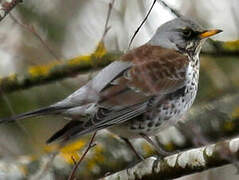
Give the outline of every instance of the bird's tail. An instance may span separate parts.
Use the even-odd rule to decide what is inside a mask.
[[[48,144],[53,142],[57,140],[62,141],[62,142],[65,141],[69,140],[71,137],[73,135],[82,129],[81,128],[81,127],[84,123],[80,121],[72,120],[68,123],[61,129],[52,135],[46,142]],[[78,130],[75,130],[76,129]]]
[[[6,118],[2,118],[2,120],[0,117],[0,123],[13,122],[17,120],[23,119],[31,117],[39,116],[43,115],[56,114],[61,112],[63,110],[68,108],[65,107],[49,106],[47,107],[41,108],[33,111],[27,112],[14,116]]]

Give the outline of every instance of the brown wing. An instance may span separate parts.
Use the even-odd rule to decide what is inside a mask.
[[[165,94],[178,90],[185,85],[186,77],[186,73],[188,65],[188,60],[186,56],[182,55],[175,51],[155,46],[145,45],[131,51],[120,58],[119,62],[131,61],[133,65],[126,68],[115,77],[108,77],[108,79],[112,79],[111,83],[103,86],[104,87],[100,92],[101,98],[98,104],[100,106],[98,110],[90,120],[82,122],[74,121],[70,122],[66,126],[51,137],[48,141],[48,143],[62,138],[66,140],[76,136],[80,136],[94,131],[109,127],[113,125],[123,123],[145,112],[148,106],[148,101],[152,96],[157,95],[164,97]]]
[[[187,57],[174,50],[163,48],[158,46],[144,45],[129,52],[121,57],[119,61],[131,61],[133,64],[131,68],[126,71],[120,76],[116,79],[106,88],[101,92],[102,97],[101,100],[104,106],[118,106],[128,106],[145,101],[150,97],[155,95],[162,96],[166,94],[170,93],[184,86],[186,79],[186,73],[189,61]]]

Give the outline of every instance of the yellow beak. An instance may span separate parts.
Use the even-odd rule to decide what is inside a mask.
[[[210,37],[219,33],[223,31],[222,30],[216,29],[212,30],[207,30],[199,34],[199,38],[202,39]]]

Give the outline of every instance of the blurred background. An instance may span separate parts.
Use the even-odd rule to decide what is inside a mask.
[[[0,77],[9,76],[14,73],[25,74],[30,66],[46,64],[57,60],[63,62],[69,59],[94,52],[102,37],[110,0],[70,0],[66,1],[60,0],[56,1],[48,0],[25,0],[20,4],[1,22],[0,31]],[[51,135],[65,124],[67,120],[51,117],[43,117],[20,121],[16,124],[0,124],[0,158],[10,161],[20,157],[36,159],[53,151],[56,145],[46,146],[45,142]],[[224,32],[216,36],[213,40],[228,41],[234,41],[239,39],[239,0],[192,0],[188,1],[178,0],[164,0],[167,4],[177,10],[183,15],[193,18],[205,27],[223,29]],[[0,94],[0,117],[5,117],[49,105],[65,97],[81,86],[91,77],[86,73],[63,80],[9,93],[5,92]],[[239,61],[238,56],[210,56],[203,54],[201,60],[200,88],[195,105],[220,97],[225,94],[229,94],[239,86],[239,73],[238,69]],[[105,46],[108,52],[118,51],[123,52],[127,50],[130,39],[150,8],[153,0],[116,0],[109,21],[110,29],[104,40]],[[134,155],[128,155],[126,147],[123,143],[119,144],[117,138],[102,130],[96,137],[99,142],[97,158],[90,154],[89,158],[94,159],[90,163],[82,164],[89,172],[80,171],[81,177],[94,178],[91,173],[102,174],[112,170],[105,169],[101,171],[96,162],[106,161],[113,157],[112,169],[116,168],[119,156],[130,161]],[[156,3],[146,22],[133,41],[131,48],[139,46],[148,41],[161,24],[176,17],[171,12],[159,3]],[[179,178],[183,179],[215,179],[219,180],[228,179],[238,179],[234,167],[228,166],[207,171],[195,175]],[[64,162],[72,164],[70,156],[78,153],[68,155],[63,153],[62,159],[57,161],[58,169],[63,169]],[[47,179],[64,179],[70,171],[68,170],[49,175]],[[26,169],[19,173],[27,177],[28,172],[37,172],[39,165],[37,161],[32,165],[33,169]],[[82,149],[83,144],[88,141],[77,141],[74,147],[68,151]],[[105,136],[112,138],[107,141],[107,148],[112,154],[105,158],[106,152],[102,153],[105,148]],[[204,52],[210,51],[210,47],[205,45]],[[11,179],[22,179],[16,175]]]

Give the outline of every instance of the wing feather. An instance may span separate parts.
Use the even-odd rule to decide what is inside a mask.
[[[100,109],[91,120],[85,121],[84,122],[73,120],[65,125],[65,126],[50,137],[47,141],[47,143],[50,143],[56,140],[61,140],[66,141],[75,137],[78,137],[95,131],[110,127],[116,124],[122,123],[139,115],[145,112],[147,105],[146,103],[141,103],[143,104],[139,104],[117,111],[112,111],[105,109]]]
[[[82,124],[79,124],[74,127],[66,126],[71,128],[66,134],[64,130],[65,136],[79,136],[118,124],[123,123],[144,113],[148,109],[149,100],[156,96],[162,98],[166,95],[175,91],[185,86],[187,69],[188,69],[189,61],[187,57],[173,50],[167,49],[157,46],[152,46],[147,44],[129,52],[123,56],[114,64],[100,72],[92,81],[87,84],[87,87],[92,87],[99,97],[96,102],[98,109],[94,116],[89,120]],[[78,98],[78,92],[72,95],[72,101]]]

